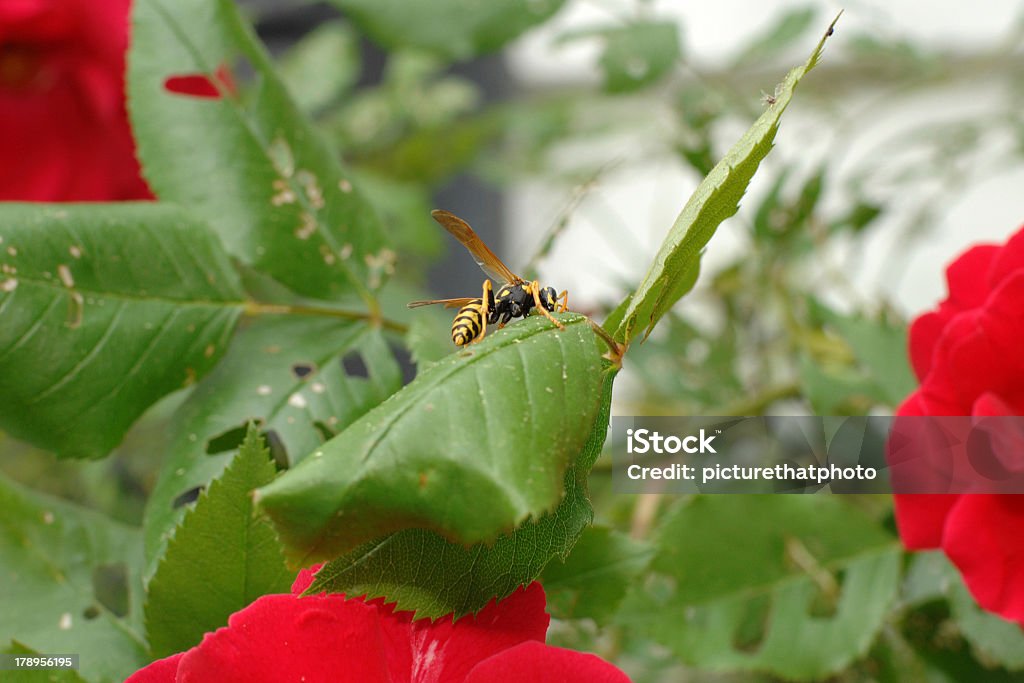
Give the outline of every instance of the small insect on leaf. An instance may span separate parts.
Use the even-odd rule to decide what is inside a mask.
[[[415,301],[408,304],[409,308],[442,303],[446,308],[459,307],[451,328],[452,342],[459,347],[480,341],[487,333],[487,326],[497,324],[500,329],[513,319],[526,318],[535,308],[561,330],[565,329],[563,324],[551,314],[557,309],[561,314],[567,311],[568,290],[558,294],[552,286],[542,288],[536,280],[528,282],[512,272],[494,253],[475,232],[468,223],[447,211],[438,209],[431,212],[432,217],[464,246],[489,278],[483,282],[481,297]],[[494,292],[492,279],[504,283]]]

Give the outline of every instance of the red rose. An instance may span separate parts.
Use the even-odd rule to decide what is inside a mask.
[[[1024,415],[1024,228],[1002,246],[988,245],[971,248],[947,269],[949,296],[937,309],[914,320],[910,330],[910,358],[921,385],[898,409],[897,415],[960,415],[967,416]],[[895,495],[897,525],[904,544],[911,549],[941,548],[962,573],[965,583],[981,606],[1014,621],[1024,621],[1024,495]]]
[[[138,199],[152,196],[139,173],[125,105],[124,73],[128,31],[130,0],[3,0],[0,4],[0,200],[62,201]]]
[[[519,681],[535,683],[628,683],[629,679],[620,670],[596,656],[544,645],[548,621],[543,590],[537,582],[497,603],[492,601],[479,614],[458,619],[420,620],[413,622],[409,612],[396,612],[378,600],[347,599],[337,593],[297,597],[312,582],[313,572],[307,569],[298,575],[290,595],[265,595],[229,618],[228,626],[206,635],[199,645],[186,652],[157,661],[132,675],[125,683],[233,683],[293,683],[515,683]]]

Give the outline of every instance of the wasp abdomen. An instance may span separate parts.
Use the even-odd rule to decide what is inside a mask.
[[[486,313],[482,298],[472,300],[459,310],[453,322],[452,329],[452,340],[458,346],[464,346],[476,340],[481,334],[484,328],[484,321]]]

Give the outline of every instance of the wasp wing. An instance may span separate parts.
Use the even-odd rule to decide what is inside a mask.
[[[407,304],[407,308],[412,308],[436,304],[443,304],[447,308],[461,308],[471,302],[480,298],[467,297],[465,298],[460,298],[433,300],[414,301]]]
[[[518,284],[524,282],[521,278],[514,274],[486,245],[466,222],[446,210],[436,209],[431,212],[432,217],[460,242],[465,246],[481,269],[492,279],[509,284]]]

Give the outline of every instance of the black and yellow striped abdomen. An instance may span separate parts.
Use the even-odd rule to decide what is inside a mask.
[[[464,346],[476,340],[482,333],[485,328],[484,323],[488,313],[481,297],[471,300],[458,311],[452,324],[452,340],[458,346]]]

